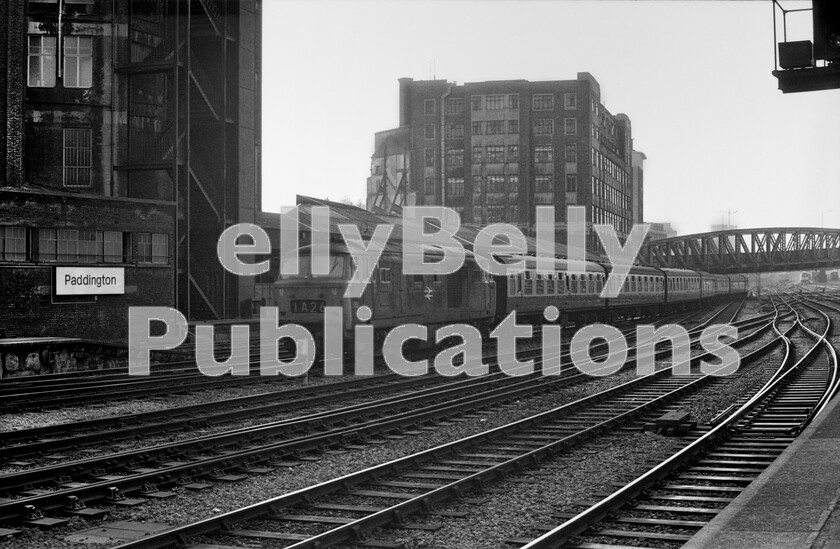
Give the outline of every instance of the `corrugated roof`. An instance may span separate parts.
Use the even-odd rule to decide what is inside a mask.
[[[378,224],[389,224],[393,226],[390,238],[390,242],[403,242],[403,217],[389,216],[373,213],[355,206],[306,196],[297,195],[299,223],[303,231],[311,229],[311,206],[330,206],[330,234],[336,238],[342,238],[338,225],[343,224],[352,224],[357,226],[362,237],[366,239],[371,237]],[[484,226],[469,224],[461,224],[454,238],[463,245],[465,249],[472,251],[476,237]],[[568,248],[565,243],[555,242],[555,255],[565,259],[568,255]],[[529,254],[536,255],[536,238],[525,236]],[[602,263],[609,263],[606,258],[598,254],[587,252],[587,260]],[[440,225],[427,219],[426,224],[426,231],[433,233]],[[279,214],[274,214],[276,221],[274,227],[279,227]]]

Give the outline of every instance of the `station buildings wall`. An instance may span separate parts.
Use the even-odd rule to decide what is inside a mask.
[[[213,320],[251,316],[254,294],[253,282],[225,273],[215,255],[217,235],[234,223],[253,220],[260,207],[260,72],[261,1],[255,0],[9,0],[0,3],[0,279],[0,337],[63,336],[116,341],[126,340],[128,307],[149,305],[175,307],[191,320]],[[56,295],[55,268],[69,266],[91,269],[124,268],[126,293],[118,295]]]

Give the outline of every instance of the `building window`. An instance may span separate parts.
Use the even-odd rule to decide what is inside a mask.
[[[577,148],[576,143],[566,143],[565,148],[565,161],[570,163],[577,162]]]
[[[500,110],[504,109],[505,96],[501,95],[490,95],[486,97],[486,106],[487,110]]]
[[[517,120],[509,120],[508,123],[508,133],[515,134],[519,133],[519,121]]]
[[[461,98],[448,98],[445,102],[445,114],[462,114],[464,111],[464,100]]]
[[[136,260],[140,263],[151,263],[152,255],[152,248],[151,233],[135,233],[136,253]]]
[[[482,96],[474,95],[475,96],[471,96],[471,110],[474,111],[478,111],[482,110]]]
[[[541,175],[535,177],[535,193],[549,193],[553,192],[553,185],[552,176],[548,175]]]
[[[461,123],[451,123],[445,125],[445,134],[447,139],[456,138],[463,138],[464,134],[464,125]]]
[[[519,145],[509,145],[507,149],[508,155],[508,161],[516,163],[519,162]]]
[[[64,128],[63,133],[64,140],[63,151],[63,170],[64,186],[71,187],[85,187],[90,186],[92,160],[91,156],[91,130],[82,128]]]
[[[460,167],[464,165],[464,148],[447,148],[446,151],[446,159],[447,167]]]
[[[554,119],[536,119],[534,123],[534,135],[554,135]]]
[[[508,105],[510,109],[518,109],[519,107],[519,95],[517,94],[513,94],[508,96]]]
[[[472,184],[473,200],[474,204],[478,204],[481,202],[482,194],[482,178],[478,175],[474,175],[472,179]]]
[[[505,159],[505,146],[488,146],[486,150],[487,154],[486,163],[504,163]]]
[[[554,94],[535,94],[532,99],[533,103],[533,110],[554,110]]]
[[[91,37],[69,36],[64,38],[64,63],[63,86],[69,88],[90,88],[92,85],[92,41]]]
[[[472,163],[476,164],[480,164],[482,160],[482,146],[472,146]]]
[[[426,177],[424,180],[424,191],[426,195],[435,195],[435,177]]]
[[[566,118],[564,121],[564,131],[565,135],[577,135],[577,122],[576,118]]]
[[[487,121],[486,127],[488,135],[496,135],[504,133],[504,120],[494,120],[492,121]]]
[[[424,138],[427,139],[434,139],[435,137],[435,125],[433,124],[428,124],[424,125]]]
[[[472,122],[472,134],[475,135],[481,135],[482,133],[482,122],[480,121],[475,121],[477,122]]]
[[[446,195],[454,197],[464,195],[464,178],[451,178],[453,177],[447,179]]]
[[[577,175],[566,175],[566,192],[577,192]]]
[[[435,115],[435,99],[424,99],[424,115]]]
[[[518,175],[510,175],[508,178],[508,191],[510,194],[514,194],[518,193],[519,187],[519,179]]]
[[[36,35],[38,36],[29,36],[28,47],[28,87],[55,87],[56,83],[56,36]]]
[[[78,258],[78,249],[79,237],[78,230],[72,229],[59,229],[57,232],[57,250],[58,260],[61,261],[75,262]]]
[[[25,261],[27,258],[27,253],[26,238],[27,232],[25,227],[0,226],[0,257],[9,261]]]
[[[38,245],[38,259],[41,261],[55,261],[57,258],[57,238],[55,229],[38,229],[38,236],[39,240]]]
[[[548,163],[553,162],[553,145],[539,145],[535,147],[534,160],[535,163]]]
[[[114,231],[104,231],[103,233],[104,261],[108,263],[121,263],[123,260],[123,236],[122,232]]]
[[[431,148],[425,148],[424,151],[424,163],[425,167],[435,167],[435,149]]]
[[[102,260],[103,252],[102,231],[86,230],[79,230],[78,261],[84,263],[94,263]]]
[[[504,175],[488,175],[487,178],[487,193],[504,193]]]
[[[577,110],[577,93],[564,93],[564,105],[565,109],[572,110]]]

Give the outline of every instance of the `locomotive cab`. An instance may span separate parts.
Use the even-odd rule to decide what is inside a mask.
[[[344,294],[353,270],[351,257],[345,248],[334,246],[330,248],[329,271],[325,274],[313,274],[311,251],[311,246],[303,246],[298,253],[298,274],[281,274],[274,285],[275,298],[278,308],[279,322],[284,323],[295,323],[306,327],[313,335],[320,334],[323,330],[323,318],[326,307],[339,307],[346,308],[349,300],[344,299]],[[345,320],[349,314],[349,310],[342,313]],[[280,260],[287,261],[291,258],[287,255]]]

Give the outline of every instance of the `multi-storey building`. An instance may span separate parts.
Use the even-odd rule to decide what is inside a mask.
[[[631,200],[632,208],[632,216],[631,220],[633,225],[644,223],[644,162],[647,157],[643,152],[634,150],[632,153],[632,159],[631,163],[632,171],[632,196]]]
[[[658,240],[675,237],[678,233],[672,227],[670,223],[648,222],[650,226],[647,238],[650,240]]]
[[[254,281],[226,274],[216,256],[218,234],[233,222],[252,221],[259,206],[260,0],[9,0],[0,3],[0,180],[0,326],[9,335],[65,335],[117,340],[126,336],[128,307],[140,305],[173,306],[190,319],[215,319],[249,315]],[[110,290],[63,287],[67,273],[93,277],[119,275],[121,284]]]
[[[456,84],[442,80],[418,81],[406,77],[399,80],[399,128],[378,133],[368,186],[368,209],[382,213],[394,213],[403,204],[445,205],[460,212],[465,223],[513,222],[529,229],[535,223],[535,206],[554,205],[558,222],[565,222],[566,206],[585,206],[588,222],[613,224],[621,235],[629,232],[633,219],[632,143],[630,118],[623,114],[613,115],[602,105],[599,84],[589,73],[578,73],[576,80],[535,82],[514,80]],[[386,165],[396,166],[396,157],[402,158],[400,177],[396,180],[396,172],[385,169]]]

